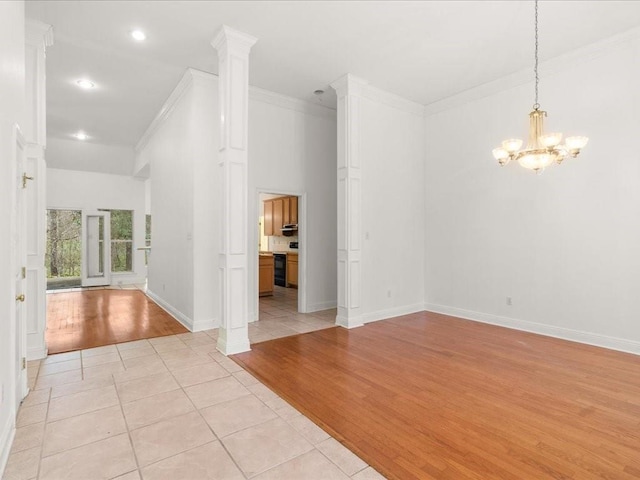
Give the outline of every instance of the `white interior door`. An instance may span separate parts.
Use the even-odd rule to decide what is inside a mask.
[[[15,313],[16,335],[16,410],[28,392],[26,365],[26,305],[25,301],[26,281],[26,213],[25,190],[28,178],[25,169],[25,157],[26,143],[19,129],[15,127],[15,171],[16,177],[15,181],[14,224],[14,250],[15,254],[14,265],[15,293],[16,306]]]
[[[82,211],[82,274],[81,283],[83,287],[88,286],[103,286],[110,285],[111,281],[111,260],[110,256],[111,250],[110,246],[111,242],[110,229],[110,213],[103,211]]]

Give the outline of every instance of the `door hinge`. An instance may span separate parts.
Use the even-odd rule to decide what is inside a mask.
[[[22,279],[26,279],[26,267],[22,267],[21,271],[22,277]]]
[[[26,367],[26,357],[22,357],[22,369],[24,370]]]

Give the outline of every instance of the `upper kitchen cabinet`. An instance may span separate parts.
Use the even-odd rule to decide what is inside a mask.
[[[274,236],[273,213],[273,202],[270,200],[264,202],[264,236]]]
[[[264,201],[264,236],[281,236],[283,225],[298,224],[298,197],[294,196],[288,196],[270,199]]]
[[[298,197],[296,196],[287,197],[289,198],[289,224],[298,224]]]

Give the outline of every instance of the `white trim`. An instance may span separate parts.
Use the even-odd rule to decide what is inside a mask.
[[[337,308],[337,300],[329,300],[331,301],[319,302],[314,304],[308,305],[305,313],[310,313],[327,310],[333,308]]]
[[[640,26],[597,42],[582,47],[557,57],[541,62],[539,69],[542,76],[548,76],[558,72],[563,71],[570,67],[588,62],[598,57],[619,49],[622,44],[637,42],[640,38]],[[498,93],[511,88],[533,82],[530,69],[524,69],[517,72],[469,89],[446,98],[424,105],[425,116],[427,116],[454,108]]]
[[[348,329],[356,328],[364,326],[364,322],[362,320],[361,316],[355,317],[349,317],[349,318],[342,316],[338,315],[335,322],[337,326],[339,326]]]
[[[299,112],[325,118],[336,119],[336,110],[326,106],[317,104],[270,91],[253,86],[249,86],[249,95],[250,99]]]
[[[7,416],[5,424],[0,432],[0,477],[4,478],[4,472],[6,467],[16,431],[13,420],[15,417],[11,414]]]
[[[147,289],[146,295],[168,313],[184,326],[190,331],[194,331],[193,328],[193,320],[188,317],[178,310],[171,305],[153,292],[151,290]]]
[[[446,306],[426,303],[424,307],[427,311],[449,315],[475,321],[538,334],[561,339],[634,354],[640,355],[640,342],[583,331],[511,318]]]
[[[368,323],[382,320],[423,311],[424,309],[424,305],[420,303],[418,304],[414,304],[391,308],[368,313],[362,314],[361,318],[364,323]]]
[[[219,79],[217,75],[188,67],[184,74],[148,127],[137,143],[134,150],[137,154],[142,151],[151,139],[169,117],[178,103],[194,82],[199,81],[217,83]],[[337,112],[333,109],[304,100],[298,99],[249,85],[249,98],[255,100],[307,114],[335,119]],[[145,166],[136,166],[137,172]]]
[[[218,318],[211,318],[209,319],[195,320],[193,323],[193,327],[192,332],[196,332],[208,330],[215,329],[220,327],[220,322]]]
[[[152,121],[134,148],[135,152],[138,153],[144,148],[155,134],[166,121],[176,107],[179,101],[192,85],[196,70],[188,68],[161,108]],[[136,169],[139,170],[145,165],[139,168],[136,164]]]
[[[369,100],[418,116],[423,117],[425,114],[425,107],[421,104],[417,103],[400,96],[370,85],[366,85],[362,91],[362,97]]]

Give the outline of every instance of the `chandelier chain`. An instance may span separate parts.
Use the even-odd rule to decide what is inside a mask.
[[[538,66],[538,0],[535,0],[535,60],[534,64],[535,84],[535,98],[534,109],[537,110],[540,106],[538,100],[539,100],[538,87],[539,83]]]

